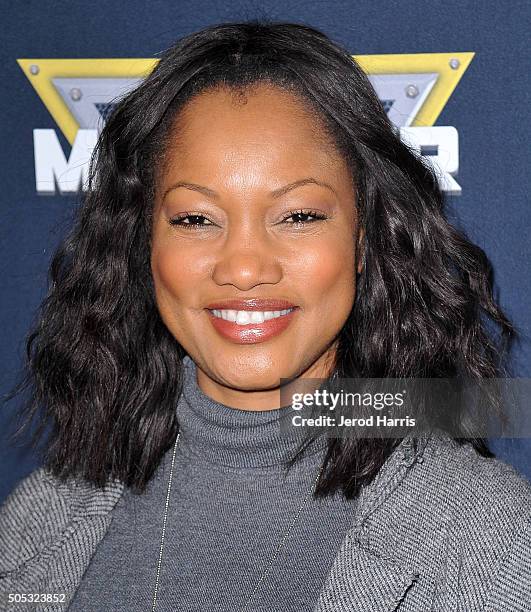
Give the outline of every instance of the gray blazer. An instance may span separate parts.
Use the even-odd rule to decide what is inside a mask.
[[[458,612],[531,612],[531,484],[512,467],[499,460],[480,457],[470,445],[460,446],[447,436],[433,436],[414,443],[407,437],[388,459],[371,484],[362,490],[358,503],[353,505],[352,525],[342,543],[321,591],[317,605],[312,612]],[[102,490],[75,479],[62,484],[41,468],[22,481],[0,509],[0,593],[3,597],[0,610],[21,610],[6,601],[6,593],[64,593],[69,603],[97,547],[112,519],[112,512],[123,491],[123,485],[116,481]],[[66,609],[66,604],[32,607],[37,611],[55,612]]]

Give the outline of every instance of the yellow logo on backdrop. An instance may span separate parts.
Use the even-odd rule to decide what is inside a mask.
[[[70,159],[66,159],[54,130],[33,128],[37,194],[54,195],[57,183],[60,193],[75,193],[85,178],[87,163],[99,132],[116,102],[126,93],[145,79],[158,63],[159,59],[103,59],[17,59],[18,63],[72,148]],[[433,126],[474,56],[473,52],[454,53],[436,53],[365,55],[353,56],[366,73],[391,121],[399,130],[401,137],[420,154],[428,156],[440,173],[441,186],[447,193],[456,195],[462,192],[455,178],[458,168],[458,134],[455,128],[448,126]]]
[[[18,63],[48,110],[70,144],[73,144],[78,129],[89,127],[81,124],[81,115],[75,113],[68,101],[68,95],[73,103],[83,100],[83,87],[73,85],[80,85],[88,78],[92,85],[97,79],[103,86],[108,79],[123,80],[125,85],[128,81],[137,81],[146,78],[160,60],[154,59],[96,59],[17,59]],[[432,126],[441,112],[474,56],[472,52],[432,53],[411,54],[365,55],[353,56],[365,72],[371,77],[377,91],[379,83],[384,83],[387,75],[408,75],[401,82],[411,81],[410,89],[404,88],[404,95],[414,100],[416,96],[421,103],[416,105],[415,114],[408,123],[412,126]],[[435,75],[424,92],[414,83],[416,75]],[[58,81],[67,84],[70,80],[72,87],[68,91],[57,86]],[[82,96],[76,100],[76,92]]]

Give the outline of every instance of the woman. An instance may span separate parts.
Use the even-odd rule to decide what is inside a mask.
[[[42,405],[51,428],[44,465],[15,488],[2,509],[0,579],[1,592],[63,594],[45,610],[221,610],[330,611],[529,610],[531,489],[513,468],[494,458],[483,440],[439,434],[385,438],[304,436],[277,426],[291,411],[279,401],[279,381],[343,377],[492,378],[504,371],[500,356],[515,330],[493,298],[489,264],[483,252],[447,222],[435,174],[400,141],[365,75],[348,54],[317,30],[302,25],[250,22],[210,27],[182,39],[167,51],[148,78],[119,102],[102,131],[91,168],[89,189],[73,230],[51,262],[51,290],[28,342],[29,374],[23,385],[34,384],[28,418]]]

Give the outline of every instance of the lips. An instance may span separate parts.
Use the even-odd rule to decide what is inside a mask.
[[[288,328],[300,308],[286,300],[272,299],[251,299],[249,300],[228,300],[209,304],[207,311],[210,320],[214,328],[220,336],[236,344],[250,344],[264,342],[278,335]],[[280,311],[292,309],[289,313],[258,323],[239,324],[219,317],[213,314],[212,310],[269,311]]]

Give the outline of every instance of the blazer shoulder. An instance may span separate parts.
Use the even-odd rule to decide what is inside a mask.
[[[2,555],[0,555],[0,576],[15,569],[25,562],[35,557],[46,548],[54,545],[67,530],[72,530],[77,523],[88,518],[108,514],[116,504],[123,491],[123,484],[114,482],[102,489],[96,487],[81,479],[72,478],[65,480],[58,479],[44,467],[40,467],[21,480],[0,507],[0,540],[2,544]]]
[[[443,486],[437,500],[445,515],[445,496],[450,500],[446,505],[450,510],[445,517],[443,531],[447,536],[448,555],[447,570],[451,576],[453,567],[459,568],[453,579],[468,610],[483,604],[488,612],[503,612],[515,609],[510,605],[519,599],[512,599],[517,593],[521,601],[531,596],[531,483],[511,465],[498,458],[483,457],[468,443],[460,445],[453,440],[439,458],[448,460],[444,467],[439,463],[439,469],[444,471]]]
[[[349,531],[335,560],[319,600],[318,611],[397,609],[414,610],[450,610],[459,609],[478,612],[508,612],[516,608],[509,606],[514,594],[523,602],[529,596],[531,569],[529,514],[531,507],[531,489],[529,483],[511,466],[498,459],[482,457],[470,444],[462,444],[441,434],[430,437],[427,444],[415,442],[413,455],[410,448],[391,456],[378,479],[367,488],[358,510],[353,528]]]
[[[433,454],[433,468],[437,473],[443,486],[439,489],[440,495],[445,496],[449,504],[458,511],[461,522],[470,521],[475,523],[484,521],[485,526],[501,526],[505,524],[509,527],[518,522],[523,523],[531,518],[531,482],[513,466],[498,458],[491,458],[480,455],[470,443],[460,444],[454,440],[447,438],[439,441]],[[445,500],[439,499],[439,503]]]
[[[410,542],[409,550],[425,550],[427,564],[440,547],[474,549],[479,555],[482,548],[498,547],[500,551],[508,545],[531,516],[531,483],[512,466],[497,458],[488,458],[480,455],[470,443],[461,444],[447,436],[437,435],[432,437],[414,463],[403,471],[399,477],[391,480],[384,495],[372,496],[377,500],[371,512],[359,527],[359,538],[368,539],[381,550],[402,549],[405,542]]]

